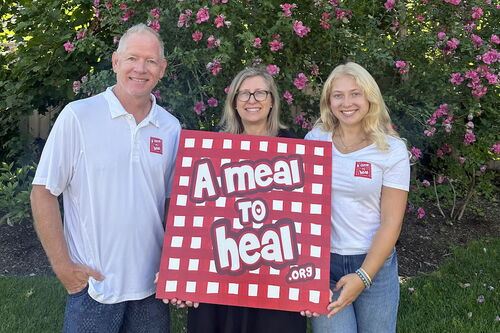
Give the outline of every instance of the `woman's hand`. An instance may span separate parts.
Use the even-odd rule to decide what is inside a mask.
[[[338,281],[334,290],[335,291],[341,290],[338,298],[333,302],[329,304],[327,308],[328,312],[328,318],[333,316],[345,307],[351,304],[361,293],[365,289],[365,285],[357,274],[353,273],[344,276]]]

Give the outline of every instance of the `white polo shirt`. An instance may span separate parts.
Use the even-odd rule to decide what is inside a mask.
[[[33,184],[44,185],[55,197],[63,193],[64,203],[64,231],[71,259],[75,262],[94,268],[106,277],[103,282],[89,278],[89,294],[100,303],[117,303],[122,301],[142,299],[155,293],[154,278],[159,266],[164,231],[163,227],[165,199],[170,195],[180,130],[180,124],[176,118],[156,104],[155,97],[151,95],[152,107],[148,115],[140,124],[136,124],[134,117],[123,108],[110,87],[101,94],[68,104],[59,115],[52,129],[43,151]]]
[[[372,243],[374,237],[380,226],[381,220],[380,202],[382,186],[408,191],[410,176],[409,156],[405,143],[399,138],[388,136],[389,150],[385,152],[381,151],[373,144],[352,153],[344,154],[338,151],[332,142],[332,179],[331,252],[343,255],[353,255],[367,253]],[[319,128],[315,128],[304,137],[309,140],[332,141],[332,133],[326,132]]]

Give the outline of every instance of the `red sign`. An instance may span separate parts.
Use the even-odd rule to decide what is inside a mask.
[[[172,193],[168,215],[157,292],[157,298],[178,299],[200,302],[297,311],[308,309],[325,314],[329,298],[329,273],[331,194],[331,143],[293,139],[241,135],[183,130],[181,134]]]

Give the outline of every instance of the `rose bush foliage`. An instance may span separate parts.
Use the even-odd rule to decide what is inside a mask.
[[[356,61],[368,69],[379,83],[397,129],[412,150],[414,166],[410,208],[421,217],[426,216],[417,204],[435,196],[450,204],[454,192],[461,199],[478,192],[493,198],[491,161],[498,160],[500,151],[499,94],[498,72],[500,39],[496,28],[500,18],[500,7],[489,0],[346,1],[328,0],[307,1],[247,0],[190,0],[165,2],[148,0],[53,1],[47,1],[51,14],[37,2],[19,2],[1,15],[9,15],[5,27],[14,34],[4,34],[6,40],[15,42],[17,49],[2,61],[0,76],[0,109],[10,114],[29,113],[34,109],[44,110],[46,106],[61,105],[73,99],[100,92],[114,80],[110,67],[110,58],[120,35],[130,26],[139,22],[146,23],[162,35],[169,64],[165,77],[154,92],[161,104],[178,117],[185,128],[217,131],[227,87],[236,73],[246,66],[263,65],[278,82],[283,109],[283,121],[303,136],[319,116],[318,102],[323,82],[335,66],[346,61]]]

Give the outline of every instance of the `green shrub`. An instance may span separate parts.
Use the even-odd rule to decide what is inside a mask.
[[[31,183],[33,179],[36,166],[35,164],[27,165],[19,168],[15,168],[13,163],[8,164],[2,161],[0,168],[0,224],[5,222],[10,225],[18,223],[31,217],[30,197],[31,187]]]
[[[368,69],[378,82],[400,135],[408,139],[409,147],[420,151],[421,158],[414,158],[415,168],[411,201],[417,210],[419,202],[426,200],[435,191],[420,191],[422,181],[446,178],[436,191],[444,200],[450,192],[467,203],[476,193],[492,193],[494,172],[484,168],[492,160],[500,158],[500,110],[498,106],[499,38],[497,24],[500,20],[500,11],[492,1],[477,0],[463,1],[421,0],[393,1],[364,1],[344,0],[290,1],[287,11],[283,0],[196,0],[163,2],[155,0],[89,1],[85,0],[49,0],[45,2],[11,1],[0,14],[5,20],[3,39],[18,46],[0,61],[0,109],[15,114],[67,103],[71,99],[84,97],[97,93],[114,82],[110,59],[118,37],[131,25],[142,22],[157,28],[164,39],[168,63],[166,74],[155,92],[160,103],[178,118],[186,129],[216,130],[222,113],[225,90],[238,70],[257,64],[269,67],[278,84],[283,107],[283,121],[302,137],[319,116],[319,95],[324,81],[335,66],[346,61],[356,61]],[[466,205],[456,209],[458,219]],[[301,77],[305,87],[295,81]]]

